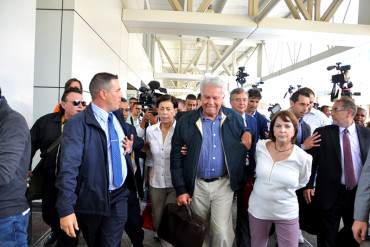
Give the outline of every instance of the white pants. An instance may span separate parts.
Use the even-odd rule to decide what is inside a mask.
[[[221,179],[208,183],[200,179],[196,179],[194,192],[191,205],[194,212],[204,219],[209,221],[210,230],[208,238],[204,242],[203,247],[209,246],[216,247],[232,247],[235,235],[234,234],[232,219],[232,208],[234,192],[231,190],[229,178],[226,177]]]

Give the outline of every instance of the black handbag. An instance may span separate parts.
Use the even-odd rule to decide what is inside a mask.
[[[208,225],[206,221],[199,216],[192,212],[190,206],[179,206],[173,203],[171,203],[166,205],[163,213],[157,234],[162,239],[177,247],[186,247],[190,246],[195,247],[201,247],[205,238]]]
[[[26,197],[28,201],[30,201],[42,199],[43,193],[43,185],[44,177],[43,168],[45,161],[46,160],[42,159],[40,161],[32,171],[32,176],[30,177],[28,187],[26,191]],[[47,148],[46,152],[46,156],[47,155],[56,150],[59,146],[61,140],[61,136],[60,136]]]

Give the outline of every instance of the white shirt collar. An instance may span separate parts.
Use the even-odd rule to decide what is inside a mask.
[[[353,134],[356,134],[356,126],[354,121],[348,128],[347,128],[350,135],[353,136]],[[339,127],[340,131],[340,133],[343,133],[344,129],[347,129],[343,127]]]

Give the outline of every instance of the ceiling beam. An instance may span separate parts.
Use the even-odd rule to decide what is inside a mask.
[[[221,58],[216,61],[212,69],[212,73],[213,73],[229,58],[232,54],[240,45],[243,41],[243,39],[238,39],[234,41],[233,44],[226,49]]]
[[[188,74],[170,73],[154,73],[154,79],[158,80],[160,79],[167,80],[186,81],[200,81],[204,79],[204,75],[202,74],[197,75],[195,74]]]
[[[320,21],[321,13],[321,0],[315,0],[315,16],[314,20],[316,21]]]
[[[150,0],[145,0],[146,7],[149,11],[151,9]]]
[[[155,39],[158,44],[160,49],[164,54],[167,60],[170,64],[172,69],[176,74],[177,70],[172,61],[170,57],[164,47],[161,41],[156,37],[155,38]]]
[[[168,1],[170,5],[174,11],[183,11],[183,8],[178,0],[168,0]]]
[[[263,63],[262,59],[263,51],[262,49],[264,44],[262,43],[260,44],[258,44],[257,53],[258,51],[257,56],[257,77],[262,77],[262,69]]]
[[[262,9],[254,19],[255,22],[258,23],[262,21],[274,7],[278,4],[280,0],[270,0],[268,4]]]
[[[198,62],[200,57],[206,46],[206,42],[203,41],[202,46],[199,48],[198,49],[193,57],[191,61],[188,65],[183,72],[185,75],[187,72],[191,68],[191,64],[192,65],[196,66],[197,62]]]
[[[259,0],[248,0],[248,16],[253,17],[257,16],[259,11]]]
[[[218,0],[220,1],[216,1],[213,5],[212,4],[214,12],[217,13],[222,13],[223,10],[227,2],[227,0]]]
[[[328,50],[306,59],[296,63],[292,65],[270,74],[262,77],[261,80],[265,81],[281,75],[295,70],[311,64],[316,62],[327,58],[345,51],[346,51],[353,48],[351,47],[345,47],[337,46]]]
[[[193,0],[187,0],[187,11],[192,12],[193,10],[192,11],[193,4]]]
[[[211,40],[209,40],[209,43],[211,47],[216,54],[218,60],[220,61],[221,59],[221,55],[219,51],[216,47],[213,41]],[[222,65],[228,76],[229,75],[230,77],[231,73],[227,66],[223,63]]]
[[[298,8],[302,14],[305,19],[308,20],[312,20],[312,16],[310,15],[303,2],[303,0],[295,0],[295,2]]]
[[[182,69],[183,55],[183,42],[182,37],[180,34],[179,47],[179,58],[178,73],[182,73]]]
[[[241,61],[243,59],[250,56],[256,48],[254,47],[249,47],[249,48],[236,58],[236,64],[239,64]],[[229,70],[232,69],[233,64],[231,62],[227,67]]]
[[[343,1],[344,0],[333,0],[329,7],[327,9],[324,13],[320,20],[325,22],[329,22],[329,21],[333,16]]]
[[[313,4],[314,0],[307,0],[307,10],[309,14],[311,17],[310,21],[311,20],[313,20]]]
[[[205,12],[213,1],[214,0],[203,0],[199,6],[197,10],[197,12]]]
[[[206,44],[206,68],[205,72],[207,73],[209,71],[209,67],[210,53],[210,48],[209,50],[210,46],[209,48],[210,44],[209,45],[210,41],[211,40],[207,39]]]
[[[256,40],[276,39],[285,40],[290,40],[314,43],[317,42],[340,46],[356,46],[365,44],[370,42],[370,25],[318,22],[281,18],[272,18],[266,17],[257,25],[252,19],[245,15],[234,15],[210,13],[204,13],[177,11],[149,10],[123,9],[122,14],[122,20],[129,33],[151,33],[160,34],[183,35],[219,37],[225,37]]]
[[[285,2],[289,9],[292,15],[295,19],[301,19],[299,14],[296,8],[292,2],[291,0],[285,0]]]

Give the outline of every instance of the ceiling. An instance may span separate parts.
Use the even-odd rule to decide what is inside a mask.
[[[212,0],[145,0],[142,12],[135,12],[135,6],[130,6],[124,10],[122,20],[130,32],[145,32],[151,40],[153,55],[154,78],[160,80],[164,86],[174,95],[181,96],[198,89],[199,81],[206,73],[217,75],[232,76],[236,74],[239,66],[250,65],[251,61],[256,69],[254,77],[258,78],[271,75],[280,69],[294,65],[307,58],[327,51],[340,52],[349,48],[348,40],[353,40],[353,35],[360,35],[356,40],[366,42],[370,41],[370,29],[354,30],[354,25],[349,24],[357,24],[357,18],[349,14],[358,11],[358,0]],[[273,53],[292,58],[293,48],[289,46],[290,39],[298,39],[294,42],[310,43],[306,45],[299,45],[299,50],[294,46],[294,53],[299,53],[296,59],[290,59],[292,64],[277,66],[273,71],[266,69],[266,56],[273,57]],[[288,43],[283,50],[269,47],[271,40]],[[239,30],[243,31],[242,38],[233,34]],[[331,45],[340,45],[344,48],[334,50]],[[316,9],[320,9],[320,13],[314,13]],[[311,46],[316,40],[315,49]],[[316,21],[305,20],[310,17]],[[210,29],[219,31],[217,32],[207,31]],[[316,8],[316,1],[321,4]],[[301,49],[311,49],[305,52]],[[313,49],[318,54],[312,54]],[[139,17],[130,17],[135,15]]]

